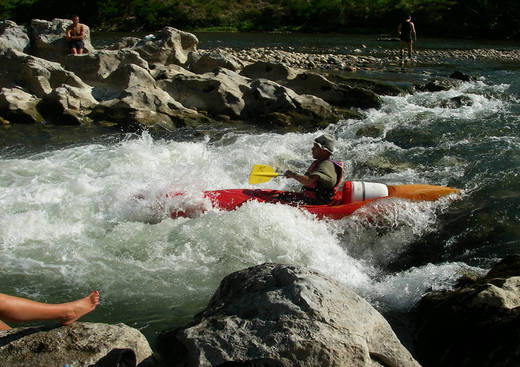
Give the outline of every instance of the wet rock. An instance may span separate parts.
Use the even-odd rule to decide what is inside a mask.
[[[50,21],[34,19],[30,23],[30,37],[32,41],[31,54],[48,60],[60,62],[69,54],[69,48],[65,36],[67,27],[72,24],[72,21],[67,19],[54,19]],[[90,28],[84,23],[85,35],[83,42],[85,47],[84,52],[87,53],[94,52],[95,50],[91,43],[90,36]]]
[[[450,75],[449,77],[453,79],[456,79],[464,81],[470,81],[475,80],[475,78],[467,74],[463,73],[459,71],[456,71],[451,74]]]
[[[462,95],[460,96],[453,97],[448,100],[444,100],[440,101],[440,106],[444,108],[450,108],[455,109],[460,108],[464,106],[469,106],[473,105],[473,101],[470,97]]]
[[[169,364],[187,366],[214,366],[229,360],[252,360],[262,358],[272,358],[288,366],[302,367],[321,366],[381,366],[420,367],[408,351],[402,346],[385,319],[363,299],[342,285],[314,271],[291,265],[263,264],[231,274],[222,281],[206,309],[196,316],[192,323],[185,327],[163,333],[159,338],[159,350]]]
[[[431,92],[446,91],[458,87],[462,84],[460,80],[445,78],[436,78],[436,79],[429,81],[427,84],[417,87],[417,90],[422,91]]]
[[[0,331],[0,359],[4,367],[17,366],[46,367],[53,366],[62,366],[66,364],[79,367],[88,367],[107,355],[111,351],[118,348],[127,348],[133,350],[136,356],[137,363],[153,359],[151,349],[145,337],[137,330],[122,324],[113,325],[94,323],[77,322],[72,325],[59,327],[17,328],[6,331]]]
[[[24,91],[20,88],[2,88],[0,94],[0,115],[8,121],[12,120],[21,123],[40,123],[44,121],[44,119],[36,108],[40,100],[39,98]]]
[[[422,299],[414,310],[417,318],[416,353],[423,366],[498,366],[511,367],[520,365],[520,330],[518,326],[520,322],[520,255],[513,255],[502,260],[484,277],[475,281],[468,279],[460,283],[460,287],[453,291],[433,292],[428,294]]]
[[[9,48],[22,52],[27,52],[30,47],[30,42],[29,37],[26,31],[25,27],[17,25],[16,23],[9,20],[0,21],[0,52]]]

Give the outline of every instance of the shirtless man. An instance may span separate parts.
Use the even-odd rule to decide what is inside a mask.
[[[407,46],[409,59],[410,58],[411,60],[413,51],[412,46],[412,40],[416,42],[416,33],[414,25],[411,21],[411,16],[407,16],[404,21],[399,24],[397,30],[400,36],[401,46],[401,59],[404,60],[404,51],[405,45]]]
[[[67,27],[66,32],[66,39],[68,42],[71,55],[72,54],[83,54],[84,44],[83,40],[85,36],[85,30],[83,25],[79,23],[79,16],[75,16],[72,18],[73,24]]]
[[[28,299],[11,296],[0,293],[0,330],[8,330],[11,328],[2,321],[14,322],[23,322],[34,321],[51,320],[55,319],[60,321],[62,325],[68,325],[95,309],[99,302],[99,291],[94,291],[85,297],[71,302],[56,304],[49,304],[37,302]]]

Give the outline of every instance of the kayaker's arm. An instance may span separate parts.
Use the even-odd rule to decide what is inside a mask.
[[[287,170],[284,175],[285,177],[294,179],[296,180],[304,186],[310,187],[314,187],[316,185],[319,178],[317,175],[309,175],[311,176],[297,174],[289,170]]]

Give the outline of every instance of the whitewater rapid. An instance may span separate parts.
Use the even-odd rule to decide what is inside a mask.
[[[479,136],[475,121],[491,121],[487,126],[502,131],[503,126],[492,126],[496,114],[508,114],[516,100],[507,94],[508,84],[491,84],[478,80],[449,91],[383,98],[382,110],[369,110],[364,120],[345,120],[327,129],[338,138],[336,158],[345,160],[345,178],[389,184],[420,183],[455,186],[463,189],[463,194],[433,203],[413,203],[394,199],[379,208],[377,217],[366,211],[338,221],[320,221],[296,208],[281,205],[250,203],[230,213],[212,210],[193,218],[170,219],[170,205],[188,205],[199,200],[201,191],[229,188],[253,188],[247,182],[250,169],[256,163],[269,164],[281,171],[288,168],[303,171],[309,163],[312,140],[324,131],[309,133],[254,133],[231,130],[217,136],[203,135],[190,139],[157,137],[147,132],[122,138],[107,137],[94,143],[86,143],[0,160],[0,260],[2,291],[47,301],[61,301],[88,293],[92,289],[101,290],[101,307],[88,318],[103,322],[125,322],[150,333],[170,325],[184,322],[205,305],[223,277],[234,271],[265,262],[297,264],[315,269],[353,288],[381,310],[409,310],[428,290],[447,288],[464,272],[483,273],[485,269],[454,261],[416,266],[395,272],[385,268],[425,235],[438,230],[440,217],[475,189],[467,170],[474,165],[473,151],[486,140],[497,141],[493,136]],[[296,184],[282,178],[276,178],[258,188],[297,189]],[[163,195],[171,190],[188,192],[188,202],[179,203]],[[456,108],[449,107],[443,102],[464,95],[465,104]],[[518,137],[512,134],[499,139],[499,144],[519,144]],[[366,127],[375,128],[376,133],[358,134]]]

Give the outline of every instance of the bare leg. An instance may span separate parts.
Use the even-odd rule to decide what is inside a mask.
[[[99,302],[99,295],[98,291],[94,291],[86,297],[70,302],[58,304],[49,304],[37,302],[23,298],[6,295],[0,293],[0,319],[10,322],[18,322],[35,321],[57,319],[64,325],[69,325],[81,317],[95,309]],[[1,328],[7,326],[3,322],[0,326]]]
[[[412,41],[409,41],[408,44],[408,53],[410,60],[412,57]]]
[[[71,48],[70,51],[70,53],[75,55],[76,53],[77,55],[77,51],[76,48]]]
[[[83,54],[83,49],[81,48],[79,49],[78,50],[78,54]]]
[[[404,57],[405,40],[404,42],[404,40],[401,40],[401,59],[405,58]]]

